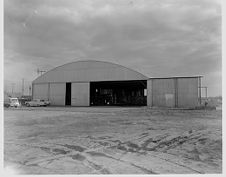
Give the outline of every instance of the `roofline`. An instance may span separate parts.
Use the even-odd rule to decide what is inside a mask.
[[[137,81],[147,81],[147,79],[143,79],[141,80],[108,80],[94,81],[70,81],[70,83],[95,83],[99,82],[97,83],[102,82],[129,82],[133,81],[131,82],[135,81],[139,82]],[[50,82],[46,81],[48,82],[44,82],[32,83],[35,85],[47,84],[60,83],[58,84],[62,83],[66,83],[64,81],[60,82]]]
[[[148,80],[155,79],[167,79],[180,78],[202,78],[205,76],[172,76],[170,77],[158,77],[148,78]]]
[[[49,70],[42,75],[37,77],[36,79],[31,82],[34,83],[35,83],[36,80],[46,74],[50,72],[51,71],[55,70],[56,69],[64,66],[67,65],[79,62],[95,62],[106,63],[116,65],[120,67],[122,67],[134,72],[135,72],[143,76],[144,78],[145,76],[147,80],[148,78],[148,77],[141,73],[135,70],[124,66],[119,64],[106,61],[90,60],[77,60],[79,61],[75,61],[67,63],[64,64],[53,68]]]

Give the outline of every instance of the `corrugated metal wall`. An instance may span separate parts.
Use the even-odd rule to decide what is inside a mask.
[[[65,99],[66,87],[66,83],[50,83],[49,99],[51,103],[51,105],[55,105],[64,106],[65,104]]]
[[[74,106],[89,106],[90,104],[90,100],[89,102],[90,96],[90,83],[72,83],[71,88],[71,105]]]
[[[152,92],[153,94],[152,89],[152,80],[147,80],[147,106],[152,106],[153,105]]]
[[[194,107],[198,106],[198,79],[196,78],[179,78],[178,81],[178,107]]]
[[[153,93],[152,96],[153,102],[153,106],[159,106],[174,107],[175,105],[175,87],[174,80],[172,79],[155,79],[154,81],[153,79],[152,86]]]
[[[64,106],[65,104],[66,84],[67,83],[48,83],[44,84],[33,84],[33,99],[41,99],[48,100],[52,103],[50,104],[53,105]],[[72,83],[71,86],[71,105],[74,106],[88,106],[90,105],[89,101],[90,97],[90,84],[88,83]]]
[[[149,79],[147,82],[147,91],[148,89],[147,104],[148,106],[165,107],[194,107],[198,106],[198,77],[194,77],[194,78],[159,78]]]
[[[33,84],[33,89],[32,87],[33,91],[33,99],[43,99],[48,100],[48,84]]]

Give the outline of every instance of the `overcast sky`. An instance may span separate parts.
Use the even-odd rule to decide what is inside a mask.
[[[4,0],[4,71],[5,89],[11,90],[13,82],[15,83],[14,90],[21,91],[22,77],[25,81],[26,91],[29,84],[38,76],[36,72],[37,68],[44,70],[48,70],[65,63],[80,60],[99,60],[112,62],[126,66],[138,71],[149,77],[180,76],[184,76],[203,75],[203,85],[209,87],[209,96],[214,96],[221,95],[221,81],[222,77],[221,70],[221,8],[220,1],[216,0]]]

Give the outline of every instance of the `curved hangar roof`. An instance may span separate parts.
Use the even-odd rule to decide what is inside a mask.
[[[113,81],[134,80],[146,80],[149,78],[138,72],[120,65],[108,62],[96,61],[91,61],[93,60],[89,61],[80,61],[69,63],[66,64],[55,68],[47,72],[39,77],[32,82],[34,83],[38,83],[59,82],[80,82],[101,81]]]

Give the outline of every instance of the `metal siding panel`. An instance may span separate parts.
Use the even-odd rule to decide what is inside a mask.
[[[50,86],[50,91],[49,93],[51,105],[57,105],[61,106],[65,105],[65,95],[66,83],[51,83]]]
[[[41,99],[48,100],[48,84],[33,84],[33,99]]]
[[[198,78],[178,78],[178,107],[193,107],[191,108],[198,106]]]
[[[152,106],[152,80],[147,80],[147,106]]]
[[[72,83],[71,90],[71,105],[74,106],[89,106],[90,88],[90,83]]]
[[[153,91],[152,89],[153,95],[153,105],[151,106],[169,107],[175,107],[175,86],[174,79],[153,79],[152,84]]]

